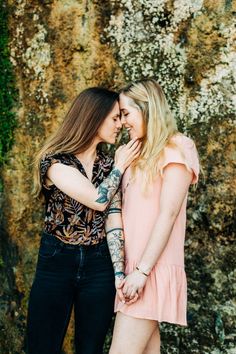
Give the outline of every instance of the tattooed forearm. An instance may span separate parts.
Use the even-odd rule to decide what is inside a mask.
[[[108,216],[110,214],[121,213],[121,209],[119,208],[109,208],[108,213],[107,211]]]
[[[106,179],[99,185],[98,189],[98,193],[99,197],[96,201],[97,202],[103,204],[111,201],[119,186],[121,179],[122,175],[120,171],[116,168],[114,168]]]
[[[110,204],[108,209],[107,210],[107,216],[111,214],[121,214],[121,191],[119,188],[118,190],[114,196]]]
[[[114,270],[115,276],[119,278],[124,278],[124,238],[122,221],[121,214],[121,191],[122,190],[118,189],[111,202],[107,211],[107,217],[105,225],[106,232],[108,245],[110,252]]]
[[[107,231],[107,239],[108,245],[110,252],[114,270],[115,274],[118,273],[124,273],[124,244],[123,229],[121,228],[116,228],[108,230]]]

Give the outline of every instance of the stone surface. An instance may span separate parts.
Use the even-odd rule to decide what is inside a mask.
[[[8,0],[11,58],[16,76],[19,93],[19,105],[16,109],[18,124],[14,135],[15,143],[8,155],[8,162],[2,170],[3,188],[1,195],[1,240],[0,277],[2,284],[0,295],[0,327],[1,354],[24,352],[24,332],[27,301],[35,265],[43,212],[42,204],[31,199],[30,193],[32,185],[32,163],[35,152],[43,141],[58,125],[75,95],[87,86],[102,85],[113,88],[119,88],[124,82],[150,76],[156,77],[165,90],[172,109],[177,117],[180,130],[193,137],[198,148],[203,171],[197,189],[190,192],[186,244],[186,268],[189,286],[189,328],[180,328],[166,324],[162,324],[163,353],[196,354],[236,353],[235,261],[235,236],[233,228],[234,196],[235,185],[233,172],[235,157],[235,137],[234,122],[236,107],[236,80],[235,23],[236,5],[235,1],[189,0],[107,0],[102,2],[86,0],[44,1]],[[66,354],[72,353],[71,328],[64,347]]]

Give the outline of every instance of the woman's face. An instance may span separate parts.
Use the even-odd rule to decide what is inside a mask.
[[[135,138],[136,137],[140,139],[144,137],[145,135],[145,126],[143,116],[141,111],[137,108],[132,105],[132,103],[131,99],[123,94],[120,94],[119,101],[120,108],[121,114],[121,121],[123,125],[127,130],[131,139]]]
[[[98,131],[98,137],[100,141],[101,142],[105,142],[111,144],[115,144],[116,140],[117,137],[122,127],[122,125],[120,117],[120,111],[118,102],[116,102],[112,110],[105,119]]]

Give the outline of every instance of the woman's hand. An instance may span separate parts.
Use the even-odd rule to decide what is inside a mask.
[[[130,304],[134,302],[138,299],[138,297],[142,292],[147,280],[147,276],[146,276],[138,271],[139,270],[135,270],[127,276],[119,285],[118,288],[121,289],[123,294],[125,298],[125,302],[126,304]]]
[[[131,140],[125,145],[120,146],[116,151],[115,156],[115,166],[123,173],[126,168],[140,155],[141,142],[137,139],[139,138],[135,138]]]
[[[122,301],[124,303],[126,302],[125,297],[123,293],[121,288],[121,284],[122,284],[125,278],[125,275],[118,275],[120,276],[115,276],[115,285],[118,297],[119,297],[120,301]]]

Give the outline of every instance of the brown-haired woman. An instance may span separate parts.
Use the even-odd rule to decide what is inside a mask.
[[[114,144],[121,127],[120,114],[117,93],[101,88],[90,88],[85,90],[76,98],[58,131],[49,139],[36,158],[36,194],[42,192],[46,203],[44,228],[41,241],[36,272],[31,291],[29,302],[27,332],[27,350],[29,354],[55,354],[60,353],[73,306],[75,318],[75,353],[86,354],[102,354],[103,343],[112,317],[115,291],[114,280],[117,288],[124,275],[123,235],[120,208],[119,185],[123,172],[139,154],[140,144],[136,138],[117,150],[114,161],[99,150],[98,145],[103,142]]]

